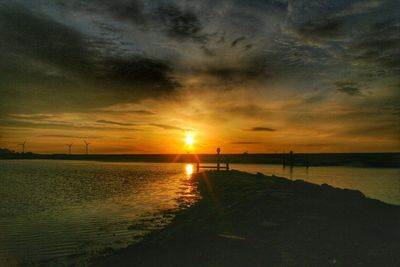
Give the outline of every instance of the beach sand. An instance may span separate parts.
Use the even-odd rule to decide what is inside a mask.
[[[328,185],[317,185],[273,176],[257,175],[236,171],[206,171],[193,176],[193,182],[197,183],[202,198],[191,208],[177,212],[176,216],[172,223],[162,230],[154,232],[145,237],[143,241],[94,260],[93,265],[114,266],[400,266],[400,207],[367,198],[359,191],[334,188]]]

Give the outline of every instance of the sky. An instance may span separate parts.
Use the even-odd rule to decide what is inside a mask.
[[[26,139],[26,150],[38,153],[66,153],[71,142],[73,153],[85,153],[82,137],[90,143],[89,153],[215,153],[215,147],[221,147],[223,153],[280,153],[292,150],[296,152],[400,152],[400,2],[396,0],[236,0],[191,1],[95,0],[14,0],[0,2],[0,146],[20,151],[20,144]],[[184,143],[186,134],[194,135],[194,145],[189,147]]]

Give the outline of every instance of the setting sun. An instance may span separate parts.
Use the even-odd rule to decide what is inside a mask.
[[[189,132],[190,133],[186,133],[186,136],[185,141],[186,145],[190,146],[194,144],[194,134]]]

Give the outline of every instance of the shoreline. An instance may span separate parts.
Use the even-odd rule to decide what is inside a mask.
[[[398,253],[400,247],[400,206],[393,205],[367,198],[359,190],[337,189],[325,184],[317,185],[298,180],[292,181],[285,178],[260,174],[253,174],[237,171],[207,171],[192,175],[193,182],[197,184],[201,198],[194,206],[176,213],[174,220],[166,228],[149,234],[142,241],[94,260],[93,265],[112,266],[266,266],[354,266],[361,265],[400,266],[400,257]]]
[[[194,163],[198,162],[215,163],[219,161],[223,163],[228,162],[231,164],[279,164],[287,167],[294,166],[314,167],[321,166],[348,166],[361,167],[400,168],[400,153],[396,152],[388,152],[386,153],[312,153],[308,154],[302,153],[295,153],[291,155],[285,153],[269,154],[221,154],[220,158],[215,154],[116,154],[112,155],[102,154],[91,154],[87,155],[83,154],[50,154],[18,153],[0,154],[0,160],[16,160],[20,159],[31,160],[37,159],[52,160],[81,160],[111,162],[137,162],[170,163],[174,162],[183,163]]]

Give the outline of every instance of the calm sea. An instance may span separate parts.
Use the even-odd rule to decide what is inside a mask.
[[[138,239],[150,231],[163,227],[172,220],[174,210],[192,205],[199,198],[194,182],[189,178],[195,166],[185,164],[147,163],[121,163],[78,161],[32,160],[2,160],[0,166],[0,265],[55,265],[84,265],[100,254],[124,247]],[[290,178],[301,179],[319,184],[327,183],[336,187],[357,189],[370,197],[394,204],[400,205],[400,169],[357,168],[347,167],[325,167],[284,169],[277,165],[255,165],[233,164],[232,168],[250,172],[261,172],[267,175],[273,174]]]

